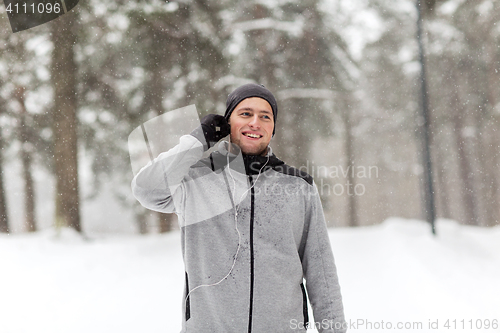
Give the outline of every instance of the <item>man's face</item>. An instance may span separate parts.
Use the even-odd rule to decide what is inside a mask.
[[[274,120],[271,105],[265,100],[258,97],[252,97],[243,100],[234,109],[229,119],[229,123],[231,128],[230,138],[231,142],[237,144],[243,152],[248,155],[265,155],[267,152],[267,147],[272,137],[274,126]]]

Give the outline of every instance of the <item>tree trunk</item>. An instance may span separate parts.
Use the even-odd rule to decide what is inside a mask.
[[[453,120],[454,130],[453,130],[456,147],[458,155],[458,160],[459,175],[461,179],[461,188],[464,211],[464,223],[471,225],[477,225],[478,221],[477,216],[476,201],[474,195],[474,191],[473,176],[470,163],[468,160],[466,145],[466,141],[463,134],[465,111],[463,104],[460,102],[458,90],[454,90],[455,95],[452,99],[452,103],[455,114],[452,116]]]
[[[76,36],[72,30],[77,22],[76,12],[72,11],[60,17],[51,23],[52,41],[54,47],[52,57],[51,75],[54,92],[54,105],[52,113],[53,121],[52,127],[53,131],[54,169],[56,180],[56,203],[55,212],[56,226],[70,226],[81,233],[79,198],[78,170],[77,153],[77,105],[76,94],[77,72],[73,47],[76,42]]]
[[[139,232],[141,234],[147,234],[148,232],[148,226],[147,221],[148,213],[144,208],[140,207],[136,210],[136,212],[135,217],[138,224]]]
[[[158,211],[158,231],[161,233],[165,233],[174,230],[175,223],[175,218],[174,214],[160,213]]]
[[[347,187],[348,213],[348,225],[351,227],[358,226],[359,224],[357,213],[357,200],[355,190],[355,178],[354,180],[352,169],[355,168],[355,164],[353,147],[353,141],[351,121],[350,112],[348,103],[342,103],[344,109],[340,110],[341,114],[344,124],[345,133],[344,142],[346,162],[346,170],[350,170],[347,173],[348,189]]]
[[[421,144],[421,153],[423,172],[423,186],[424,210],[424,214],[426,221],[430,223],[434,235],[436,234],[435,225],[435,208],[433,176],[432,171],[431,148],[430,114],[427,79],[426,58],[423,42],[423,21],[421,4],[421,0],[417,0],[417,10],[418,14],[417,21],[417,39],[419,51],[420,73],[420,92],[421,96],[420,103],[420,112],[419,116],[423,123],[418,129],[418,133]]]
[[[477,209],[477,225],[487,226],[494,219],[494,209],[496,209],[497,202],[491,200],[492,196],[491,190],[495,181],[494,172],[491,172],[489,160],[492,156],[489,155],[488,144],[488,127],[484,120],[487,119],[486,109],[488,105],[483,105],[483,108],[478,109],[474,118],[477,132],[474,142],[476,147],[472,151],[473,153],[472,158],[478,162],[474,165],[474,172],[476,175],[476,191],[475,195],[478,206]]]
[[[1,131],[1,126],[0,129],[0,232],[5,233],[9,233],[9,228],[7,208],[5,187],[3,180],[3,137]]]
[[[500,117],[493,115],[493,123],[495,127],[492,126],[488,148],[488,165],[489,175],[491,175],[489,192],[488,194],[490,197],[489,202],[491,210],[491,220],[487,221],[487,226],[500,225],[500,205],[497,204],[500,202],[500,193],[499,184],[500,174],[498,167],[500,164],[500,134],[498,129],[500,126]]]
[[[25,224],[25,230],[29,232],[33,232],[37,230],[36,226],[35,211],[35,201],[34,184],[31,169],[32,160],[31,159],[32,146],[29,139],[26,121],[28,114],[25,105],[24,93],[26,89],[23,87],[19,87],[16,93],[16,97],[20,104],[21,110],[19,117],[19,131],[18,129],[21,145],[20,153],[21,155],[23,176],[25,184],[24,184]]]
[[[446,156],[446,153],[440,149],[440,145],[438,143],[436,146],[438,151],[435,157],[436,165],[436,169],[437,192],[439,201],[438,204],[438,211],[440,216],[447,219],[451,219],[450,203],[449,201],[448,180],[446,171],[444,166],[445,162],[443,156]]]
[[[148,83],[148,88],[146,92],[145,100],[148,101],[146,105],[148,109],[147,112],[153,111],[158,116],[162,115],[164,111],[162,103],[163,99],[164,87],[162,73],[163,45],[159,42],[154,42],[148,54],[147,66],[151,76],[151,78]],[[173,223],[174,219],[174,214],[161,213],[156,213],[158,224],[158,231],[161,233],[172,231],[174,227]],[[152,33],[157,33],[161,36],[161,32],[153,30]]]
[[[497,47],[496,43],[490,39],[488,40],[489,62],[487,71],[488,81],[488,101],[491,117],[490,129],[488,137],[487,167],[491,177],[490,181],[491,181],[488,195],[490,198],[491,220],[486,221],[489,226],[497,224],[500,224],[500,205],[497,204],[500,202],[500,173],[497,166],[500,165],[500,134],[498,128],[500,128],[500,117],[498,114],[497,104],[498,102],[497,95],[495,90],[498,86],[498,72],[497,67],[499,64],[495,51]]]

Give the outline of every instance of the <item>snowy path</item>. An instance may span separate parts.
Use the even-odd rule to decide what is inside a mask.
[[[55,238],[54,231],[50,230],[30,235],[0,235],[0,333],[91,333],[130,332],[167,333],[180,331],[181,301],[184,277],[178,232],[166,235],[96,237],[86,242],[69,230],[63,230],[62,236]],[[349,229],[332,229],[330,235],[339,273],[347,318],[351,324],[349,332],[499,332],[500,328],[492,329],[492,320],[500,321],[500,228],[479,228],[460,226],[450,221],[438,221],[439,237],[433,238],[424,222],[399,219],[391,219],[378,226]],[[449,318],[449,328],[443,327]],[[408,328],[397,329],[398,324]]]

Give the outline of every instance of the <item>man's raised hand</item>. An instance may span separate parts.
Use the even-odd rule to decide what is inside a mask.
[[[190,133],[203,143],[203,137],[207,144],[207,149],[224,137],[230,134],[230,127],[227,121],[224,116],[216,114],[209,114],[202,118],[200,122],[202,124]]]

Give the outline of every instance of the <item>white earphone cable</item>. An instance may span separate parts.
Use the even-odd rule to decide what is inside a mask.
[[[234,216],[235,220],[235,228],[237,232],[238,236],[238,244],[236,252],[234,256],[232,265],[228,273],[221,279],[217,282],[212,284],[205,284],[197,286],[187,293],[185,300],[186,301],[192,292],[202,287],[209,287],[218,285],[224,281],[232,272],[235,266],[236,262],[241,246],[241,234],[238,227],[238,220],[237,222],[238,210],[240,205],[235,203],[236,184],[235,179],[231,173],[231,169],[229,165],[229,152],[231,141],[229,137],[228,151],[226,155],[227,157],[227,169],[230,176],[233,182],[233,190],[231,194],[234,208],[235,212]],[[238,202],[240,202],[247,193],[249,191],[254,187],[262,172],[262,171],[269,161],[270,157],[268,153],[267,160],[261,168],[256,179],[250,187],[243,193]]]

